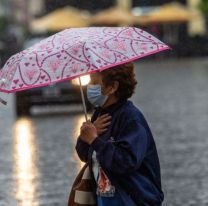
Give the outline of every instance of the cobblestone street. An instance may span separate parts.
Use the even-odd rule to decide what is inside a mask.
[[[143,112],[150,125],[156,142],[161,164],[163,190],[165,194],[164,206],[207,206],[208,204],[208,126],[208,60],[200,58],[198,59],[173,59],[163,60],[153,59],[137,61],[135,70],[137,74],[138,84],[136,92],[132,100]],[[0,206],[63,206],[67,204],[67,200],[70,187],[76,175],[82,164],[76,155],[74,147],[81,123],[85,120],[81,108],[68,108],[60,113],[47,111],[49,109],[34,108],[34,114],[31,118],[16,119],[14,109],[14,99],[12,95],[3,95],[0,97],[6,97],[8,101],[8,106],[0,105],[0,116],[1,120],[0,129]],[[57,107],[56,111],[61,111]]]

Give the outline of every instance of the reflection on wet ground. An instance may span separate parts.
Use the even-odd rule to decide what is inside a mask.
[[[18,201],[18,205],[33,205],[33,202],[37,202],[36,191],[37,184],[36,180],[38,177],[37,165],[36,148],[35,137],[33,128],[33,124],[31,120],[24,118],[26,119],[21,119],[17,120],[14,126],[14,132],[13,136],[14,140],[13,146],[14,146],[13,152],[14,150],[14,178],[16,181],[16,185],[15,189],[16,197]]]
[[[138,62],[136,70],[139,85],[133,99],[136,105],[142,110],[148,121],[155,137],[161,162],[163,185],[166,198],[163,206],[179,206],[183,205],[188,206],[204,206],[208,205],[208,163],[208,130],[207,126],[208,118],[208,61],[204,59],[157,61],[153,59],[151,62]],[[76,174],[82,165],[75,152],[74,147],[81,123],[84,121],[84,115],[76,111],[71,115],[67,112],[60,114],[49,115],[49,113],[42,111],[30,118],[14,119],[13,98],[11,94],[8,98],[9,103],[7,107],[0,106],[0,116],[1,120],[0,129],[0,206],[61,206],[66,205],[70,187]]]

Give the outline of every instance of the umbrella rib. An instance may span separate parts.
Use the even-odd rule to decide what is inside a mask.
[[[89,64],[90,62],[85,53],[86,46],[85,48],[86,44],[86,42],[84,42],[82,49],[83,54],[85,59],[87,60],[85,61],[88,61]]]
[[[104,33],[111,36],[114,38],[128,39],[130,38],[124,37],[119,36],[121,33],[129,29],[133,29],[130,27],[124,27],[125,29],[118,32],[118,34],[112,35],[114,34]],[[138,41],[138,39],[129,39],[131,40]],[[133,27],[134,30],[132,31],[135,31],[135,28]],[[147,42],[149,42],[148,40]],[[107,28],[106,27],[106,29],[107,29]],[[137,33],[138,35],[138,32]],[[139,35],[140,35],[140,34],[139,33]],[[151,39],[151,41],[152,41],[152,40]]]
[[[101,57],[96,53],[92,50],[90,49],[89,49],[91,52],[102,60],[107,63],[110,63],[111,65],[112,62],[106,60]],[[114,52],[115,60],[113,63],[116,62],[117,58]]]
[[[41,68],[40,71],[44,72],[48,77],[49,78],[49,82],[51,82],[51,78],[47,71],[45,71],[45,70]]]
[[[79,62],[85,63],[89,63],[88,62],[78,59],[75,57],[71,55],[65,50],[64,51],[65,53],[72,58]]]
[[[42,60],[41,65],[39,65],[37,58],[38,55],[36,53],[36,61],[39,67],[42,68],[43,65],[47,58],[49,58],[58,54],[60,53],[58,52],[53,54],[52,54],[46,57]]]
[[[131,45],[130,43],[132,51],[136,54],[134,55],[138,55],[134,48],[133,47],[133,41],[131,41]]]
[[[118,51],[116,51],[108,47],[107,43],[106,42],[109,41],[109,40],[105,41],[104,44],[105,44],[105,46],[102,45],[99,42],[96,42],[97,44],[105,48],[110,50],[110,51],[115,52],[125,57],[125,58],[128,58],[129,57]],[[112,40],[110,39],[110,40]]]
[[[136,28],[133,28],[133,29],[137,34],[141,36],[145,39],[147,39],[151,42],[156,42],[152,39],[147,37],[142,34],[140,33],[142,32],[138,32]],[[145,31],[144,30],[144,32],[145,32]],[[147,42],[148,42],[148,41],[147,40]]]
[[[121,30],[121,31],[117,33],[119,34],[112,35],[114,34],[104,33],[111,36],[115,38],[128,39],[130,38],[124,37],[119,36],[121,33],[129,29],[133,29],[133,31],[134,31],[138,34],[142,36],[144,38],[148,40],[146,41],[142,41],[146,43],[153,42],[154,42],[154,40],[150,38],[148,38],[144,36],[140,33],[138,33],[137,29],[134,27],[127,27],[125,28],[124,26],[125,30]],[[134,41],[132,40],[136,41],[140,41],[142,40],[134,39],[130,39],[130,40]],[[107,28],[102,31],[107,32],[104,30],[107,30]]]
[[[82,49],[83,50],[83,54],[85,58],[88,62],[89,66],[90,65],[88,69],[87,68],[87,72],[90,70],[91,66],[95,68],[96,69],[98,68],[92,63],[90,63],[90,61],[87,56],[85,52],[86,50],[86,46],[85,48],[86,44],[85,42]]]
[[[122,29],[126,29],[125,30],[130,28],[128,27],[122,27],[121,31],[118,32],[118,34],[114,35],[106,32],[107,29],[108,31],[108,28],[104,28],[103,31],[104,33],[110,36],[116,37],[114,36],[120,35],[120,32],[121,34],[124,30]],[[115,28],[116,28],[116,27],[115,26]]]

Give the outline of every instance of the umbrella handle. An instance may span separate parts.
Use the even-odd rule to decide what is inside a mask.
[[[81,82],[81,78],[79,76],[78,80],[79,78],[79,82],[81,95],[83,106],[83,108],[85,116],[86,121],[88,121],[87,115],[86,104],[84,95],[82,86]]]

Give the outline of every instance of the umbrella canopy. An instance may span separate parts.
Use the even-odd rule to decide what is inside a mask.
[[[136,19],[136,17],[129,11],[120,7],[115,7],[102,11],[95,15],[90,18],[90,24],[93,25],[133,25]]]
[[[33,32],[37,32],[52,31],[50,32],[56,31],[60,31],[67,28],[76,27],[85,27],[89,26],[89,15],[84,11],[71,7],[67,6],[67,7],[60,9],[58,9],[45,16],[38,19],[34,19],[31,23],[30,28]]]
[[[155,37],[144,31],[138,28],[128,27],[93,27],[89,28],[79,28],[67,29],[41,41],[33,46],[11,57],[0,72],[0,91],[9,93],[37,87],[44,86],[54,83],[75,78],[84,75],[104,70],[117,65],[132,61],[139,58],[168,49],[170,48]]]

